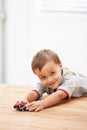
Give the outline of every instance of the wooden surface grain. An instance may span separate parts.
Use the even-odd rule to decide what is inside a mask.
[[[74,98],[70,100],[71,101],[65,103],[61,103],[56,106],[45,109],[43,111],[37,112],[25,112],[15,111],[13,107],[14,103],[26,93],[31,88],[27,87],[23,87],[10,85],[5,85],[1,84],[0,87],[0,130],[87,130],[87,97]]]

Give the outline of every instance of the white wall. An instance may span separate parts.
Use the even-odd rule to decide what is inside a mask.
[[[87,41],[87,14],[58,14],[36,14],[34,8],[34,0],[7,0],[6,3],[7,16],[6,27],[5,41],[6,45],[5,47],[6,53],[6,61],[5,65],[6,75],[6,83],[10,84],[25,85],[31,85],[35,83],[38,79],[33,73],[31,69],[31,60],[35,53],[39,50],[44,48],[48,48],[53,50],[57,52],[59,55],[63,63],[63,65],[73,70],[75,70],[87,75],[87,59],[86,61],[87,51],[86,47]]]

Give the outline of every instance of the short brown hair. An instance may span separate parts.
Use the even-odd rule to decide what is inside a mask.
[[[41,71],[42,68],[46,63],[47,62],[51,60],[52,60],[57,64],[61,64],[61,62],[59,56],[53,51],[48,49],[44,49],[42,50],[41,50],[38,52],[36,54],[33,58],[32,61],[31,66],[34,73],[35,73],[35,70],[38,69]]]

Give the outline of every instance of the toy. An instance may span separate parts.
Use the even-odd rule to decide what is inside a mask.
[[[21,111],[29,111],[27,110],[25,104],[26,106],[26,103],[22,101],[21,102],[17,101],[17,103],[13,106],[16,110]]]

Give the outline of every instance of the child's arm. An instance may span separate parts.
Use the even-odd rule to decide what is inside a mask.
[[[31,90],[26,96],[25,98],[29,103],[38,99],[39,97],[38,93],[36,93],[36,91]]]
[[[17,110],[20,111],[28,111],[26,108],[26,104],[36,100],[38,99],[40,95],[35,91],[30,91],[24,99],[23,97],[23,99],[16,102],[13,107]]]
[[[67,95],[64,91],[60,90],[57,91],[51,94],[42,100],[40,101],[35,101],[28,104],[27,105],[27,109],[30,111],[39,111],[43,109],[57,104],[58,103],[60,103],[58,102],[67,97]]]
[[[28,91],[30,92],[25,95],[27,96],[25,96],[21,99],[16,102],[15,104],[17,104],[17,105],[22,103],[26,103],[26,104],[36,100],[39,98],[38,93],[35,93],[37,92],[30,90],[32,91]],[[14,106],[15,106],[15,105],[14,104]]]

